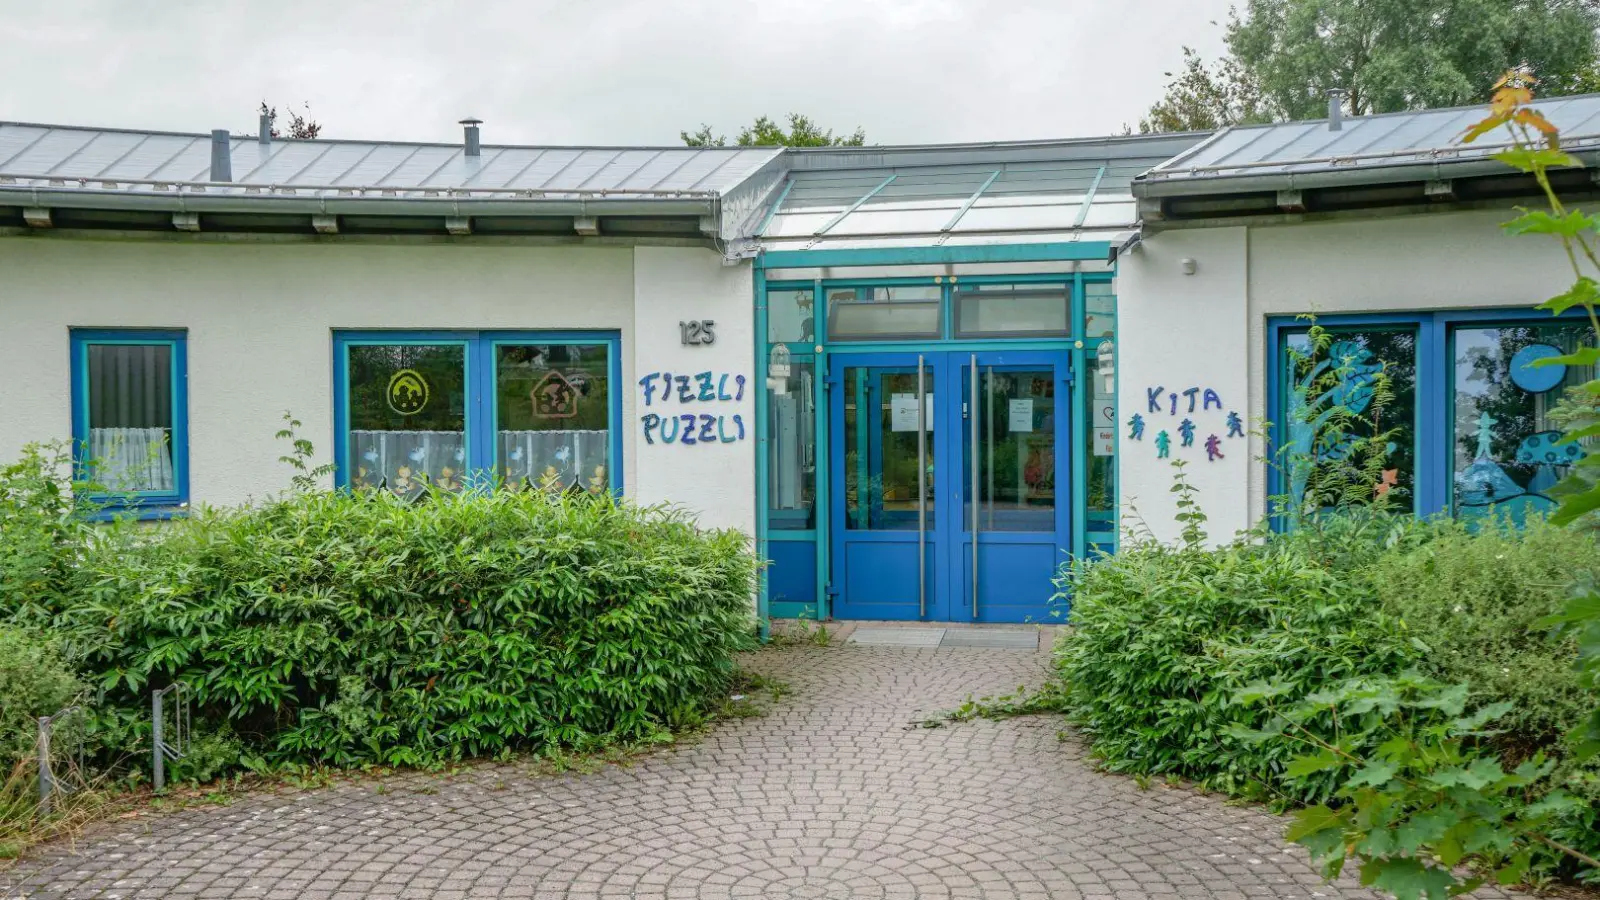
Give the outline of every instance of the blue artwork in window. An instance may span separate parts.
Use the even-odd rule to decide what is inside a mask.
[[[1535,366],[1534,362],[1575,349],[1586,338],[1586,326],[1569,323],[1458,328],[1452,335],[1454,428],[1454,511],[1457,516],[1469,520],[1497,514],[1520,526],[1532,515],[1549,514],[1557,505],[1548,492],[1586,452],[1576,443],[1562,443],[1558,423],[1550,416],[1566,388],[1593,377],[1593,367]]]
[[[1359,440],[1376,432],[1395,430],[1397,439],[1386,443],[1387,459],[1376,492],[1399,501],[1402,507],[1410,507],[1414,464],[1414,445],[1416,338],[1414,330],[1377,328],[1337,332],[1323,354],[1314,354],[1307,334],[1290,337],[1290,388],[1286,397],[1284,461],[1288,477],[1289,496],[1298,502],[1316,482],[1319,466],[1345,462]],[[1373,410],[1380,375],[1387,376],[1391,398],[1382,410]],[[1328,426],[1344,410],[1356,417],[1341,433],[1329,433]]]

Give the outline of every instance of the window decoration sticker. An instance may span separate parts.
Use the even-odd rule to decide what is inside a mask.
[[[411,369],[402,369],[395,372],[389,379],[385,394],[388,405],[393,411],[403,416],[415,415],[423,411],[429,401],[430,389],[428,383],[419,373]]]
[[[578,404],[579,392],[570,380],[558,370],[551,370],[538,382],[530,393],[534,418],[553,419],[575,418],[578,414]]]
[[[1550,344],[1534,343],[1521,348],[1512,356],[1509,374],[1514,384],[1526,392],[1537,394],[1559,387],[1566,375],[1566,366],[1562,364],[1539,365],[1540,361],[1562,355],[1564,351]]]

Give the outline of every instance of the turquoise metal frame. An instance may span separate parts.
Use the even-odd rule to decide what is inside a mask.
[[[189,442],[187,396],[187,331],[178,330],[72,328],[69,335],[72,415],[72,450],[75,468],[81,470],[88,465],[89,432],[88,409],[89,405],[88,348],[95,345],[169,346],[170,383],[172,416],[171,442],[174,488],[169,491],[145,491],[91,494],[87,497],[101,507],[95,519],[126,515],[142,520],[167,519],[184,514],[189,500]]]
[[[463,347],[465,397],[465,441],[468,470],[473,472],[498,471],[494,452],[497,421],[494,353],[497,346],[504,344],[570,345],[575,344],[606,344],[610,386],[607,399],[609,438],[608,480],[612,495],[620,497],[623,489],[623,458],[621,400],[622,385],[620,332],[613,331],[478,331],[474,330],[408,331],[363,330],[359,331],[336,331],[333,336],[333,409],[335,482],[340,488],[349,486],[349,347],[368,345],[455,345]]]
[[[812,294],[813,334],[819,338],[813,349],[816,422],[812,433],[817,448],[831,447],[827,373],[831,353],[930,351],[1069,350],[1072,368],[1071,401],[1075,424],[1071,441],[1072,554],[1082,559],[1086,554],[1086,417],[1091,387],[1079,373],[1086,372],[1084,284],[1112,282],[1114,272],[971,275],[920,277],[837,278],[804,280],[773,278],[773,270],[799,268],[885,266],[937,263],[965,264],[1106,259],[1111,246],[1105,242],[1070,242],[1053,244],[900,248],[809,251],[768,251],[757,258],[753,275],[757,377],[763,383],[771,346],[768,341],[769,293],[809,289]],[[936,340],[830,341],[827,336],[827,291],[835,288],[934,285],[942,288],[942,336]],[[952,295],[957,286],[974,284],[1033,286],[1060,285],[1070,290],[1072,335],[1057,338],[1001,337],[985,339],[956,339]],[[831,495],[830,474],[819,448],[814,490],[818,506],[815,530],[782,532],[770,529],[769,413],[765,387],[756,392],[757,450],[757,548],[763,559],[768,559],[771,541],[811,542],[815,548],[815,603],[772,605],[769,578],[764,571],[759,587],[757,609],[764,630],[770,618],[806,614],[823,620],[832,616],[830,529],[825,505]]]

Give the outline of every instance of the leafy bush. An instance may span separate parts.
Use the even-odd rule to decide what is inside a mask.
[[[417,503],[377,494],[299,492],[252,509],[200,511],[155,531],[80,534],[70,513],[30,520],[40,551],[7,562],[12,580],[0,598],[0,621],[35,623],[58,637],[69,658],[102,694],[92,725],[101,743],[127,751],[148,738],[149,690],[178,680],[188,685],[196,704],[196,734],[207,734],[205,760],[191,767],[214,775],[229,766],[312,763],[421,765],[527,749],[649,739],[702,718],[734,672],[733,653],[751,641],[755,560],[744,536],[732,531],[699,531],[680,513],[613,503],[611,499],[508,491],[428,495]],[[20,481],[38,482],[43,458],[0,474],[0,499]]]
[[[1256,680],[1286,680],[1301,697],[1339,679],[1399,670],[1415,652],[1392,621],[1379,614],[1375,587],[1368,576],[1372,562],[1394,547],[1413,545],[1426,536],[1428,526],[1374,512],[1331,519],[1322,529],[1278,536],[1264,543],[1238,542],[1212,551],[1191,543],[1175,548],[1151,542],[1125,547],[1118,556],[1074,564],[1064,578],[1072,594],[1071,625],[1056,648],[1057,671],[1063,681],[1066,710],[1091,738],[1093,749],[1111,770],[1148,774],[1177,774],[1232,793],[1289,792],[1297,800],[1321,798],[1332,783],[1288,772],[1285,765],[1298,749],[1286,742],[1248,744],[1230,736],[1230,728],[1261,728],[1267,714],[1231,702],[1234,691]]]
[[[15,627],[0,627],[0,779],[17,764],[34,759],[39,717],[52,715],[70,705],[84,693],[85,687],[75,676],[53,643],[38,635]]]
[[[1591,536],[1534,519],[1520,532],[1507,522],[1481,523],[1473,530],[1455,523],[1436,526],[1431,540],[1408,553],[1386,555],[1377,560],[1373,573],[1383,610],[1399,620],[1433,651],[1420,657],[1418,668],[1441,682],[1470,684],[1474,703],[1510,702],[1513,706],[1497,722],[1496,742],[1510,757],[1523,758],[1559,743],[1593,707],[1593,697],[1580,686],[1574,664],[1576,640],[1553,641],[1539,621],[1563,610],[1571,580],[1582,575],[1600,576],[1600,547]]]
[[[1458,729],[1451,752],[1478,756],[1523,780],[1501,793],[1538,812],[1544,835],[1589,854],[1600,849],[1600,766],[1575,760],[1566,738],[1586,717],[1595,702],[1574,668],[1575,639],[1552,641],[1545,621],[1564,607],[1572,578],[1600,571],[1600,546],[1590,534],[1533,521],[1521,532],[1504,523],[1420,522],[1370,509],[1353,508],[1320,517],[1290,534],[1263,534],[1216,549],[1146,543],[1125,547],[1120,555],[1077,565],[1064,576],[1072,595],[1071,625],[1055,651],[1064,709],[1084,730],[1108,769],[1140,774],[1177,774],[1232,794],[1273,799],[1282,805],[1351,803],[1354,766],[1340,767],[1327,752],[1307,756],[1306,736],[1327,740],[1350,759],[1384,759],[1394,735],[1390,720],[1359,727],[1340,704],[1398,691],[1408,709],[1452,697],[1434,725],[1449,730],[1463,711],[1496,710],[1492,729]],[[1544,847],[1533,850],[1533,862],[1546,872],[1563,866],[1558,854]],[[1285,735],[1278,710],[1298,708],[1303,735]],[[1446,766],[1448,759],[1420,749],[1416,766]],[[1557,787],[1576,800],[1533,806]],[[1271,685],[1271,706],[1248,701]],[[1412,718],[1408,734],[1422,735],[1423,718]],[[1526,811],[1511,806],[1503,814],[1522,822]]]

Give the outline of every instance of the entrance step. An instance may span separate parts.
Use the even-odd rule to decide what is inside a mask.
[[[946,629],[929,628],[857,627],[848,639],[849,643],[876,646],[931,647],[939,647],[946,634]]]
[[[846,642],[868,646],[891,646],[921,648],[953,647],[972,648],[1013,649],[1037,651],[1041,633],[1035,629],[891,627],[856,627]]]

